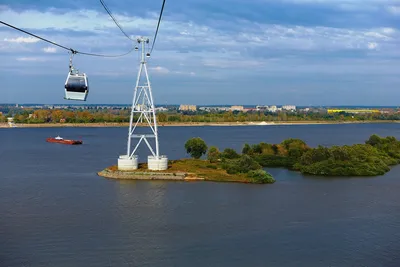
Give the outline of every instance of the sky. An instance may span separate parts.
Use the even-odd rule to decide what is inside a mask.
[[[167,0],[155,47],[148,65],[155,104],[186,104],[209,105],[227,104],[262,105],[364,105],[399,106],[400,100],[400,0]],[[127,53],[135,44],[123,35],[103,8],[99,0],[71,1],[47,0],[34,1],[12,0],[0,0],[0,20],[79,51],[112,55]],[[64,85],[68,70],[69,55],[67,51],[4,26],[0,24],[0,103],[44,103],[77,104],[83,103],[64,100]],[[86,104],[129,104],[132,100],[139,62],[137,51],[126,56],[117,58],[103,58],[78,55],[74,57],[74,66],[88,75],[90,82],[90,92]],[[162,0],[132,1],[124,0],[104,0],[122,27],[131,37],[146,36],[153,40]]]

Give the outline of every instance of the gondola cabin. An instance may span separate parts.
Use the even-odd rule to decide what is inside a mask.
[[[89,90],[88,76],[84,73],[73,73],[69,72],[65,84],[65,99],[70,100],[86,101],[86,100]]]

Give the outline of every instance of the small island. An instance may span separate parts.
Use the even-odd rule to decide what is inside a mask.
[[[320,146],[313,148],[309,147],[305,142],[299,139],[288,139],[278,144],[261,143],[253,145],[245,144],[240,155],[234,149],[228,148],[222,151],[213,146],[208,148],[205,142],[199,137],[189,139],[185,145],[186,152],[191,155],[192,159],[170,160],[166,171],[151,171],[147,169],[147,165],[142,163],[136,171],[119,171],[116,166],[111,166],[98,173],[100,176],[117,179],[152,180],[199,181],[232,182],[263,184],[273,184],[275,180],[264,168],[274,168],[278,167],[300,172],[307,175],[338,177],[363,176],[377,176],[382,175],[389,171],[391,167],[400,163],[400,142],[394,137],[381,138],[377,135],[373,135],[363,144],[326,147]],[[207,159],[201,159],[202,155],[206,155]]]
[[[227,182],[253,183],[260,184],[275,183],[275,181],[271,175],[262,169],[262,166],[256,162],[253,158],[248,155],[239,155],[234,149],[225,149],[222,153],[215,147],[208,148],[205,142],[201,138],[197,137],[188,140],[185,145],[186,152],[191,155],[192,159],[170,160],[168,163],[168,169],[164,171],[151,171],[147,169],[147,164],[142,163],[137,170],[131,171],[122,171],[118,170],[117,166],[111,166],[97,174],[107,178],[121,179],[142,180],[163,180],[186,181],[204,181]],[[207,160],[199,159],[207,153]]]

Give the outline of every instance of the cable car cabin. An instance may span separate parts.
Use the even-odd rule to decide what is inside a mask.
[[[68,73],[68,76],[65,85],[65,96],[64,98],[68,100],[73,100],[86,101],[87,96],[89,91],[89,86],[88,79],[85,73],[81,74]]]

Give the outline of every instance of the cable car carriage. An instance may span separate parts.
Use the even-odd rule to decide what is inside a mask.
[[[88,76],[84,73],[79,73],[79,71],[74,69],[73,65],[72,64],[72,59],[73,55],[77,52],[73,51],[71,55],[69,68],[69,72],[65,83],[65,97],[63,97],[67,100],[71,100],[86,101],[86,100],[89,90]]]

